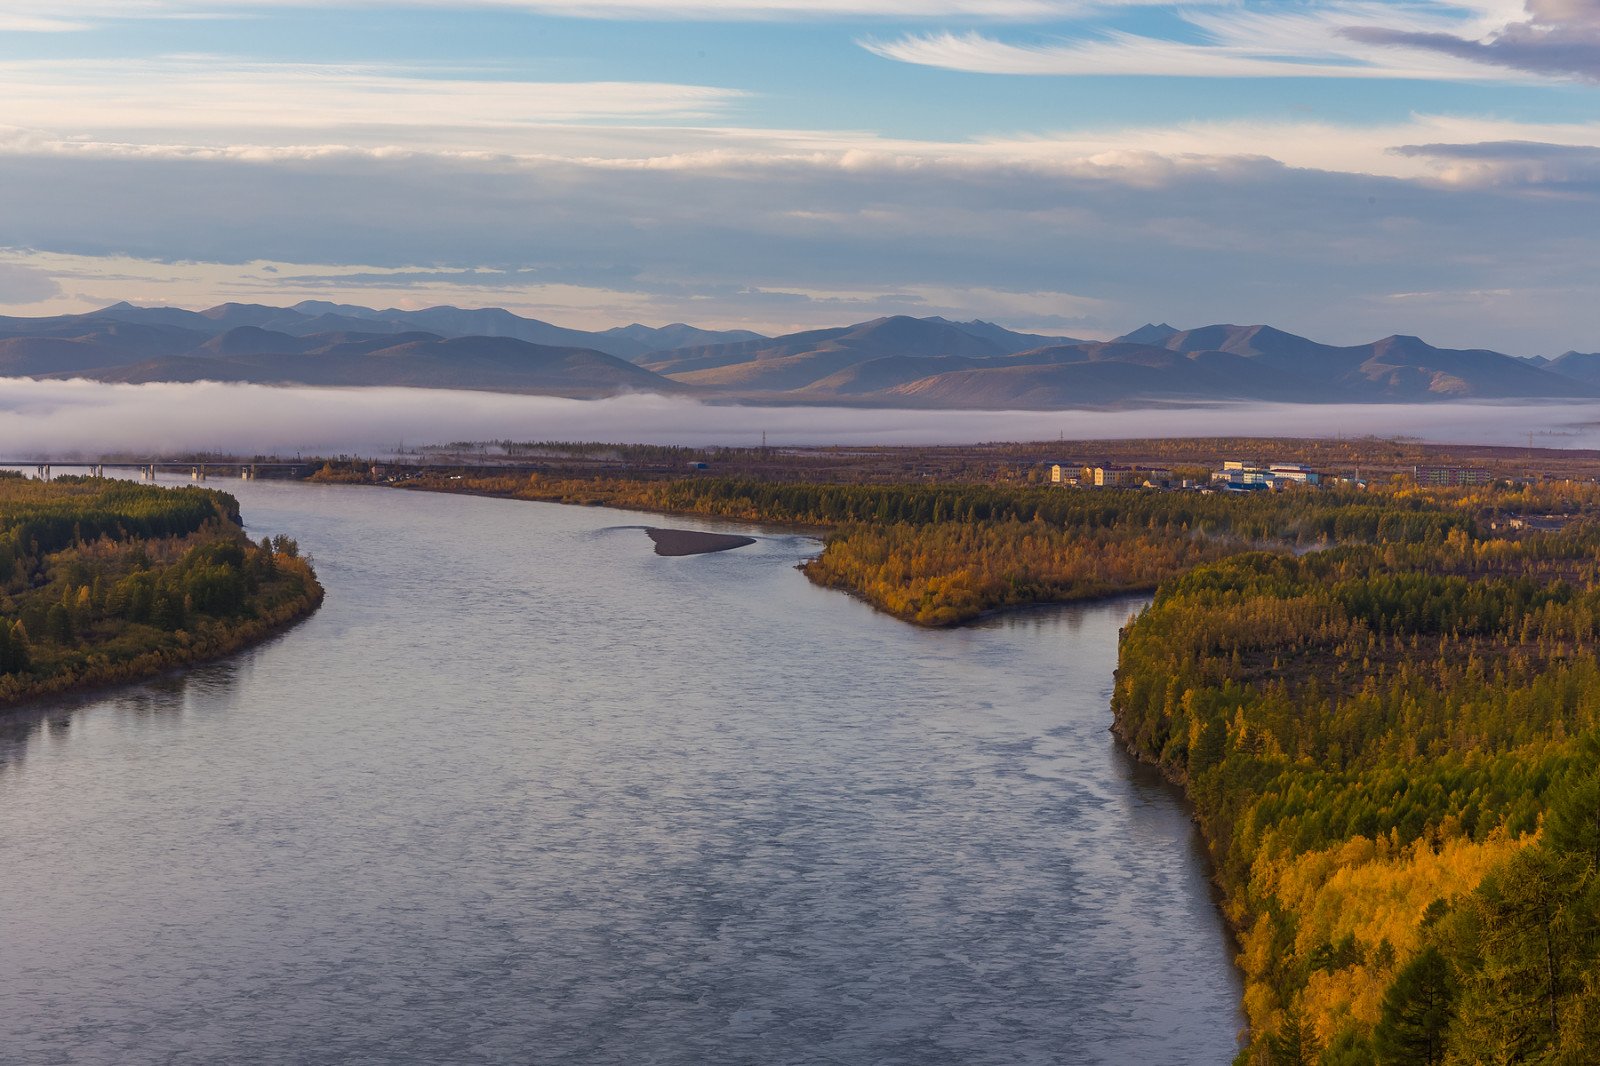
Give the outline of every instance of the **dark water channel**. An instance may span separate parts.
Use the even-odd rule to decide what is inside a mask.
[[[635,524],[674,524],[625,512],[264,482],[235,484],[253,533],[289,531],[315,556],[330,596],[316,618],[247,655],[115,694],[71,700],[0,719],[0,1061],[7,1064],[636,1063],[1225,1063],[1236,1046],[1238,983],[1188,820],[1173,794],[1121,754],[1106,729],[1116,637],[1134,602],[1032,612],[949,633],[914,629],[810,584],[792,568],[812,542],[753,530],[757,544],[717,555],[662,559]]]

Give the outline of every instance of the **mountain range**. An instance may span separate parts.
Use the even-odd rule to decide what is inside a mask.
[[[592,397],[639,391],[746,401],[1001,409],[1102,406],[1149,401],[1417,402],[1448,399],[1600,398],[1600,354],[1569,352],[1555,358],[1522,359],[1483,349],[1442,349],[1402,334],[1355,346],[1326,345],[1265,325],[1214,325],[1187,330],[1151,323],[1108,342],[1021,333],[987,322],[899,316],[775,337],[744,331],[707,330],[680,323],[662,327],[632,325],[596,332],[569,329],[495,308],[376,309],[309,300],[289,308],[230,303],[200,311],[119,303],[91,313],[40,318],[0,318],[0,375],[139,383],[206,380],[276,384],[460,388]]]

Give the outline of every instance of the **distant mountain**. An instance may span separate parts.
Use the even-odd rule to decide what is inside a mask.
[[[1047,346],[1083,343],[1076,338],[1014,332],[991,322],[977,320],[958,322],[935,316],[921,321],[950,325],[966,333],[994,343],[1004,350],[1013,353],[1031,350]]]
[[[299,351],[290,350],[295,339],[277,343],[264,331],[246,333],[243,326],[203,345],[193,353],[88,371],[73,367],[45,375],[56,377],[88,376],[98,380],[133,383],[210,380],[238,382],[335,386],[389,386],[518,391],[581,397],[611,395],[624,391],[676,392],[683,389],[625,361],[594,350],[537,345],[512,338],[445,338],[419,331],[401,334],[332,334],[299,339]]]
[[[1335,389],[1338,395],[1357,401],[1425,400],[1439,398],[1528,398],[1564,395],[1562,380],[1520,359],[1485,350],[1438,349],[1413,336],[1394,335],[1366,345],[1340,347],[1322,344],[1267,326],[1215,325],[1171,334],[1162,346],[1186,353],[1221,351],[1248,357],[1258,365],[1303,378],[1309,388]]]
[[[644,391],[769,402],[827,402],[956,408],[1052,408],[1158,402],[1266,401],[1375,403],[1491,399],[1600,397],[1600,354],[1569,352],[1554,359],[1520,359],[1483,349],[1439,349],[1414,336],[1394,335],[1364,345],[1330,346],[1265,325],[1214,324],[1186,330],[1150,323],[1112,341],[1092,341],[1016,332],[990,322],[897,316],[774,337],[743,331],[706,330],[679,322],[658,328],[636,324],[595,332],[568,329],[493,308],[378,309],[308,300],[291,308],[231,302],[201,311],[116,304],[90,314],[0,319],[0,375],[134,382],[217,380],[275,384],[408,386],[519,391],[585,397]]]
[[[1152,345],[1163,345],[1167,339],[1180,331],[1165,323],[1155,324],[1148,323],[1114,340],[1118,341],[1137,344]]]
[[[868,361],[892,357],[942,357],[995,358],[1013,354],[1007,344],[975,335],[946,320],[893,316],[839,329],[809,331],[778,338],[682,349],[658,354],[640,364],[682,382],[702,387],[764,393],[805,389],[848,368]]]
[[[1582,353],[1575,351],[1569,351],[1554,359],[1546,361],[1546,368],[1574,380],[1590,384],[1600,385],[1600,353]]]
[[[338,331],[375,333],[428,332],[447,338],[474,336],[513,338],[547,346],[588,348],[629,360],[659,349],[759,338],[749,330],[717,331],[699,329],[679,323],[657,329],[637,324],[596,332],[571,329],[518,315],[501,308],[462,309],[445,305],[418,310],[378,309],[321,301],[305,301],[288,308],[228,302],[199,312],[167,307],[139,307],[122,302],[77,319],[96,318],[143,324],[173,326],[201,332],[225,331],[248,326],[300,337]]]
[[[715,331],[702,329],[682,323],[675,323],[662,327],[650,327],[635,323],[624,327],[614,327],[601,333],[600,337],[615,338],[642,346],[647,353],[692,346],[765,339],[762,334],[746,330]]]
[[[646,368],[695,388],[761,396],[878,398],[886,402],[955,407],[1047,407],[1113,404],[1142,400],[1270,400],[1290,402],[1384,402],[1476,398],[1526,398],[1600,394],[1600,366],[1584,384],[1514,358],[1489,351],[1438,349],[1414,337],[1394,336],[1360,346],[1329,346],[1268,326],[1219,324],[1188,330],[1148,324],[1113,342],[1063,340],[1019,350],[1021,335],[988,325],[896,316],[847,327],[810,331],[758,341],[693,347],[658,353],[638,361]]]

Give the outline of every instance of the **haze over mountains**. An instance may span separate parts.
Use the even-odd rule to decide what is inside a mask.
[[[509,391],[580,397],[646,392],[744,401],[993,409],[1049,409],[1157,401],[1416,402],[1420,401],[1600,397],[1600,354],[1567,353],[1554,359],[1522,359],[1487,350],[1441,349],[1401,334],[1354,347],[1326,345],[1264,325],[1212,325],[1186,331],[1152,323],[1109,342],[1013,332],[989,322],[900,316],[771,338],[746,331],[705,330],[680,323],[654,329],[638,324],[596,332],[564,328],[499,309],[382,310],[310,300],[289,308],[228,303],[202,311],[118,304],[87,314],[37,318],[0,318],[0,375],[119,382],[224,381],[290,385],[401,386]]]

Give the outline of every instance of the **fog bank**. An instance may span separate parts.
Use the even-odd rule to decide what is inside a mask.
[[[957,444],[999,440],[1094,439],[1158,436],[1405,436],[1440,443],[1528,444],[1573,448],[1600,448],[1600,403],[1376,405],[1253,404],[1107,411],[939,411],[804,407],[721,406],[656,395],[635,395],[596,401],[448,390],[291,388],[213,383],[128,385],[0,378],[0,459],[73,459],[120,453],[159,455],[200,451],[234,454],[385,454],[406,447],[462,440],[579,440],[696,445],[753,445],[766,436],[770,444]]]

